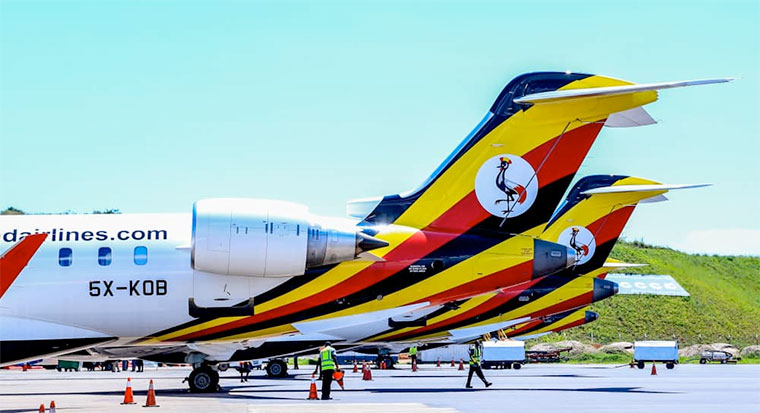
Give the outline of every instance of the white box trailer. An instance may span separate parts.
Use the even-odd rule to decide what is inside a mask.
[[[440,360],[441,364],[450,363],[452,359],[458,364],[461,358],[466,364],[469,358],[468,351],[469,345],[449,345],[447,346],[438,347],[423,350],[418,353],[418,361],[421,363],[435,363]]]
[[[526,358],[525,351],[525,345],[524,341],[508,340],[504,341],[487,341],[483,343],[483,355],[482,366],[485,368],[508,368],[520,369]]]
[[[665,362],[668,369],[672,369],[679,362],[678,349],[679,349],[677,341],[636,341],[634,344],[634,349],[633,362],[641,369],[645,368],[645,362]]]

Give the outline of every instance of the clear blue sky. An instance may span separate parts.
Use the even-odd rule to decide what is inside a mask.
[[[342,215],[347,199],[401,192],[419,184],[483,116],[505,83],[523,71],[564,70],[603,74],[637,82],[649,82],[732,76],[740,78],[734,83],[664,91],[660,101],[646,107],[659,125],[627,129],[604,129],[580,172],[631,174],[670,183],[714,183],[711,188],[673,193],[670,202],[639,207],[625,234],[629,238],[690,250],[760,254],[760,116],[758,75],[760,67],[760,10],[757,1],[604,2],[479,2],[475,1],[395,2],[105,1],[0,1],[0,207],[14,206],[27,211],[50,212],[118,208],[125,212],[182,212],[199,198],[223,196],[277,198],[307,203],[315,213]]]

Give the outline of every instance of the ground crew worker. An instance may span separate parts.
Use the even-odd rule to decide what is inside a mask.
[[[468,377],[466,385],[466,388],[472,388],[471,382],[473,373],[476,373],[481,380],[482,380],[486,387],[490,387],[492,383],[487,381],[484,376],[482,370],[481,366],[482,358],[482,346],[480,341],[476,341],[469,349],[469,368]]]
[[[250,372],[252,369],[252,365],[249,361],[244,361],[239,363],[238,371],[240,372],[240,381],[243,382],[247,382],[249,377]]]
[[[413,344],[410,348],[409,353],[411,360],[412,364],[415,364],[417,361],[417,353],[418,351],[417,344]]]
[[[330,400],[330,394],[334,371],[340,371],[340,370],[335,349],[331,347],[330,342],[326,342],[324,346],[320,350],[319,356],[314,374],[319,372],[319,376],[322,381],[322,400]]]

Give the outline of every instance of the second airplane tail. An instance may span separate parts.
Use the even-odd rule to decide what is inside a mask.
[[[577,264],[571,271],[576,274],[586,274],[602,268],[637,204],[645,202],[656,202],[666,200],[663,194],[671,190],[705,186],[705,184],[689,185],[667,185],[641,178],[617,175],[593,175],[581,179],[572,189],[564,202],[554,214],[540,238],[548,241],[560,243],[575,249]]]

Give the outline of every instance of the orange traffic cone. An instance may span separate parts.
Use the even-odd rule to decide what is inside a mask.
[[[412,372],[416,372],[417,370],[417,365],[416,361],[413,361],[412,364]]]
[[[41,404],[39,408],[39,412],[42,413],[46,412],[45,411],[45,407],[44,404]]]
[[[386,363],[385,361],[381,361],[380,365],[380,369],[384,370],[385,368],[386,370]]]
[[[464,370],[463,359],[460,358],[460,361],[458,370]]]
[[[356,360],[354,360],[353,369],[353,373],[357,373],[358,371],[358,366]]]
[[[344,383],[343,381],[344,373],[342,370],[340,371],[335,370],[333,374],[333,378],[338,384],[341,388],[343,391],[344,387]]]
[[[437,363],[436,367],[441,367],[441,364],[440,357],[437,358]]]
[[[307,400],[318,400],[317,388],[316,383],[315,375],[313,374],[312,374],[310,386],[309,390],[309,394]]]
[[[52,401],[50,402],[49,413],[57,413],[56,406],[54,401]]]
[[[152,378],[150,381],[147,397],[146,404],[142,406],[145,407],[158,407],[160,406],[156,404],[156,400],[154,386]]]
[[[655,363],[653,363],[652,366],[651,375],[657,375],[657,373]]]
[[[450,366],[453,367],[455,366],[455,362],[453,356],[451,362]]]
[[[128,377],[123,402],[121,403],[122,405],[135,404],[133,397],[133,394],[131,382],[131,378]]]
[[[372,379],[371,370],[369,366],[365,363],[363,367],[363,375],[362,380],[367,381],[373,380]]]

